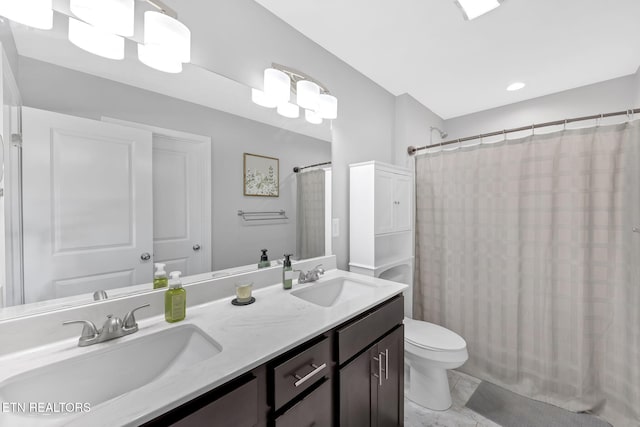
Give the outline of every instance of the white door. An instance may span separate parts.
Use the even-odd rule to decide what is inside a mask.
[[[375,172],[375,233],[378,234],[388,233],[394,231],[393,216],[394,206],[394,174],[385,171],[377,170]]]
[[[23,107],[23,198],[25,303],[33,302],[153,281],[152,258],[152,136],[151,132],[97,121]]]
[[[211,243],[210,222],[211,218],[210,139],[206,138],[194,139],[177,136],[154,133],[153,140],[153,160],[154,262],[167,263],[166,272],[180,270],[185,276],[211,271]]]
[[[412,180],[410,176],[395,174],[394,185],[394,199],[395,204],[394,213],[394,231],[406,231],[411,229],[411,192]]]

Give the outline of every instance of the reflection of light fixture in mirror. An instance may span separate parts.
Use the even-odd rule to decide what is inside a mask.
[[[120,60],[124,58],[124,40],[122,37],[106,32],[76,19],[70,17],[68,35],[70,41],[77,46],[93,54],[101,56],[110,59]]]
[[[319,85],[314,82],[306,80],[301,80],[296,83],[297,97],[297,104],[303,108],[312,110],[316,110],[318,107],[318,98],[320,94],[320,89]]]
[[[299,107],[298,105],[287,102],[285,103],[279,104],[277,107],[277,112],[281,115],[288,118],[298,118],[300,113],[299,112]]]
[[[139,60],[149,66],[167,72],[177,72],[181,71],[182,63],[190,62],[190,58],[191,38],[190,31],[186,26],[176,19],[163,13],[154,11],[147,11],[144,15],[144,49],[139,47],[138,52]],[[168,70],[177,70],[177,63],[180,63],[180,70],[176,71],[166,71]]]
[[[308,110],[305,110],[305,117],[306,121],[312,124],[321,124],[323,120],[321,116],[317,113],[311,110],[306,109]]]
[[[252,88],[251,90],[252,94],[251,96],[254,103],[260,106],[268,108],[275,108],[278,104],[266,96],[264,92],[258,89]]]
[[[472,20],[500,6],[500,3],[504,0],[456,0],[455,2],[461,9],[463,13],[464,18],[468,20]]]
[[[104,31],[115,34],[128,37],[133,36],[134,32],[134,0],[70,0],[70,9],[73,14],[82,20]]]
[[[264,94],[278,104],[284,103],[288,103],[290,99],[291,87],[291,78],[284,72],[274,68],[267,68],[264,72]]]
[[[0,15],[18,23],[39,29],[48,30],[53,27],[53,9],[52,0],[0,0]]]

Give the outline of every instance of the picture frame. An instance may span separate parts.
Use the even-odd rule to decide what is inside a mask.
[[[243,191],[245,196],[267,197],[279,197],[279,159],[272,157],[249,153],[244,153],[243,158],[243,166],[244,174],[243,185]]]

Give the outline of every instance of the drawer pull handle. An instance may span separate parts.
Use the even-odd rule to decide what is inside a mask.
[[[317,374],[325,368],[326,368],[326,363],[321,364],[323,365],[318,366],[313,363],[309,365],[314,368],[312,371],[303,377],[300,376],[296,374],[292,375],[298,380],[294,384],[295,388],[301,385]]]

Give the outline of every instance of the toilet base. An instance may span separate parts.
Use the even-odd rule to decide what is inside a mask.
[[[409,389],[407,398],[413,402],[428,409],[442,411],[449,409],[452,405],[452,401],[446,369],[429,366],[412,366],[409,363]]]

